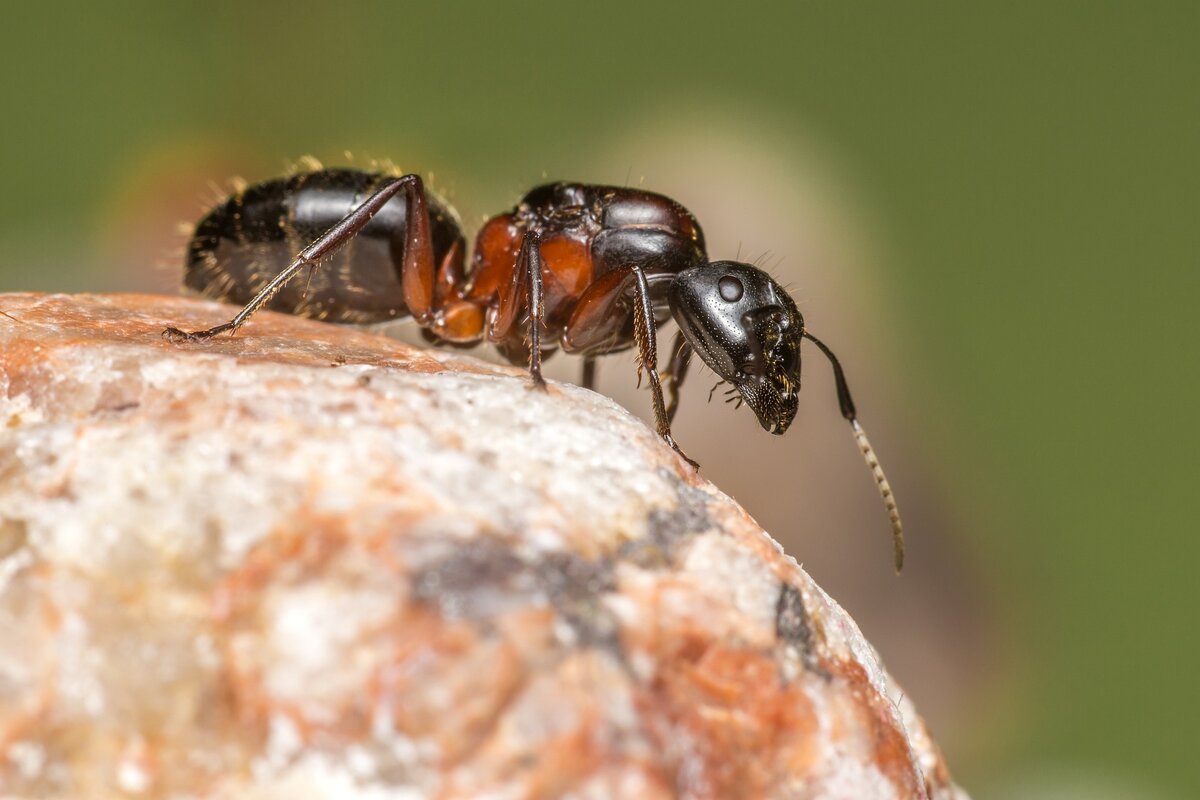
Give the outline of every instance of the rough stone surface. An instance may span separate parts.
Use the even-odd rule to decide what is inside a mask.
[[[35,798],[875,798],[962,798],[917,714],[852,621],[742,509],[678,460],[644,425],[600,395],[556,383],[548,394],[530,391],[521,373],[441,351],[414,349],[372,334],[262,313],[236,338],[178,347],[158,337],[165,323],[204,327],[229,316],[228,308],[200,301],[144,296],[2,295],[0,322],[0,795]]]

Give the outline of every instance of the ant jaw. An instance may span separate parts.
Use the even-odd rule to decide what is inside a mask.
[[[760,424],[766,432],[775,435],[782,435],[786,433],[789,428],[794,417],[782,416],[775,419],[759,417]]]
[[[774,435],[782,435],[788,430],[796,415],[798,406],[797,385],[785,380],[778,382],[763,378],[755,378],[737,384],[738,391],[744,401],[754,412],[761,426],[765,431]]]

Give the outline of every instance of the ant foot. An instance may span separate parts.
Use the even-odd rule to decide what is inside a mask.
[[[543,393],[548,393],[548,385],[544,379],[540,374],[531,374],[531,380],[527,387],[532,391],[539,391]]]
[[[207,340],[220,333],[233,329],[232,325],[227,323],[207,330],[193,332],[189,332],[173,327],[168,327],[162,331],[161,336],[165,339],[174,343],[195,342],[199,342]]]
[[[693,460],[684,453],[670,435],[666,434],[663,438],[673,451],[698,472],[700,468],[699,463]]]
[[[166,327],[161,334],[162,338],[166,339],[174,343],[181,343],[189,341],[194,341],[198,338],[193,334],[174,327]]]
[[[699,472],[700,468],[700,464],[689,457],[680,449],[677,446],[673,448],[677,454],[697,472]]]

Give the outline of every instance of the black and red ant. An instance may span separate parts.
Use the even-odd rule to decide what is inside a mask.
[[[893,494],[858,420],[842,367],[830,349],[808,331],[792,299],[774,279],[753,265],[731,261],[708,261],[702,229],[689,210],[667,197],[637,189],[569,183],[546,184],[529,191],[512,211],[490,218],[479,231],[469,269],[465,239],[453,210],[425,190],[421,178],[344,169],[322,169],[254,184],[228,197],[199,222],[189,243],[185,286],[206,296],[245,306],[229,322],[195,333],[168,327],[163,335],[174,341],[198,341],[238,329],[261,307],[342,323],[373,323],[412,315],[428,340],[464,347],[489,340],[514,364],[527,362],[533,386],[544,388],[542,356],[556,348],[584,357],[584,386],[592,388],[595,357],[637,346],[652,394],[657,433],[685,460],[669,429],[693,351],[724,381],[732,385],[768,432],[783,435],[797,414],[802,339],[809,339],[832,364],[840,407],[875,478],[892,524],[897,572],[904,562],[902,525]],[[679,327],[665,374],[668,402],[657,367],[656,332],[670,311]],[[309,285],[288,284],[307,267]]]

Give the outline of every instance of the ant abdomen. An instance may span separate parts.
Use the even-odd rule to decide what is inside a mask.
[[[204,296],[237,305],[245,304],[291,263],[297,253],[335,225],[395,175],[348,169],[324,169],[252,184],[222,201],[197,224],[188,246],[184,282],[186,287]],[[340,323],[372,323],[408,316],[401,281],[407,219],[405,197],[393,197],[346,246],[329,256],[317,271],[281,288],[264,307],[269,309]],[[427,201],[434,258],[439,266],[446,259],[456,260],[455,271],[460,273],[467,248],[454,211],[427,190]]]

